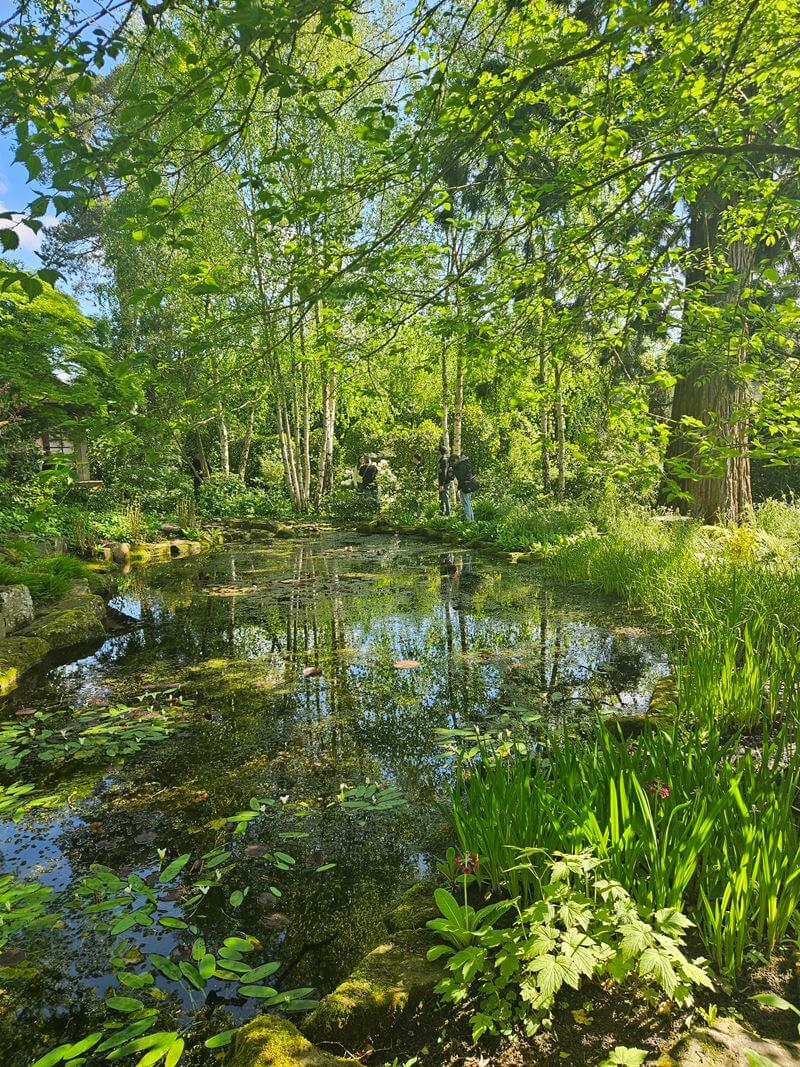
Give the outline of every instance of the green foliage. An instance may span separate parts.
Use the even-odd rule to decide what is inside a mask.
[[[480,856],[479,881],[526,903],[538,898],[546,874],[546,855],[558,849],[592,848],[608,877],[618,881],[639,905],[649,909],[678,908],[693,917],[708,952],[720,972],[734,979],[744,968],[748,949],[757,946],[770,953],[787,937],[800,896],[800,836],[792,812],[793,798],[800,785],[800,759],[793,749],[792,731],[784,727],[759,747],[742,751],[740,735],[723,735],[717,726],[701,734],[693,729],[683,730],[677,722],[665,730],[647,730],[631,745],[604,730],[594,742],[578,742],[568,737],[550,739],[545,754],[496,756],[485,748],[478,763],[462,765],[452,795],[452,824],[462,849],[473,849]]]
[[[258,515],[265,515],[270,512],[269,501],[262,492],[249,488],[239,475],[215,473],[203,482],[199,493],[198,510],[203,515],[211,517],[252,517]]]
[[[625,889],[616,881],[598,877],[599,862],[588,853],[545,856],[545,874],[536,900],[522,907],[507,899],[475,911],[466,901],[461,906],[447,890],[437,889],[435,898],[442,917],[427,923],[445,941],[427,952],[430,959],[444,959],[447,973],[436,989],[445,1002],[475,1001],[470,1020],[475,1041],[488,1032],[510,1034],[519,1025],[530,1036],[549,1018],[562,987],[579,988],[584,981],[604,977],[620,983],[633,974],[680,1003],[691,1003],[692,985],[712,986],[702,960],[690,961],[682,951],[686,931],[693,924],[677,910],[668,907],[653,914],[637,907]],[[510,923],[501,922],[513,906],[515,912]]]
[[[87,572],[83,564],[75,558],[66,556],[48,556],[17,563],[0,562],[0,584],[22,584],[28,587],[34,600],[45,601],[64,596],[69,590],[74,581],[85,576]]]

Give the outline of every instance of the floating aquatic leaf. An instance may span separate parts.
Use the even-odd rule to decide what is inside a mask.
[[[113,1010],[125,1013],[131,1013],[143,1009],[144,1003],[136,998],[131,998],[119,996],[106,999],[106,1005]]]
[[[235,1029],[232,1029],[221,1032],[206,1040],[203,1046],[209,1049],[215,1049],[225,1047],[230,1044],[237,1032]]]
[[[264,999],[273,997],[278,995],[278,991],[270,987],[255,985],[241,985],[238,990],[239,995],[245,997],[250,997],[258,999]]]
[[[162,884],[168,882],[175,878],[186,865],[190,858],[190,854],[183,854],[174,860],[160,873],[159,880]]]

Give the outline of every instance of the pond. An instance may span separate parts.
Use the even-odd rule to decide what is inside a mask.
[[[53,669],[0,706],[9,752],[2,784],[32,782],[43,805],[2,826],[0,873],[53,889],[45,908],[60,915],[56,926],[32,923],[0,957],[6,966],[0,1040],[6,1067],[24,1067],[58,1040],[76,1040],[108,1017],[99,1001],[110,989],[145,1002],[172,1023],[199,1009],[200,1031],[211,1035],[259,1011],[269,994],[241,995],[232,981],[196,977],[201,958],[224,950],[226,937],[250,935],[260,943],[237,973],[273,960],[282,966],[258,988],[313,988],[312,997],[331,989],[383,932],[382,916],[408,884],[427,874],[447,846],[440,806],[453,767],[450,746],[458,730],[524,719],[528,729],[589,730],[598,712],[641,712],[668,663],[656,637],[633,625],[624,610],[546,584],[532,567],[397,538],[329,531],[301,539],[231,543],[206,556],[135,570],[123,577],[114,606],[131,618],[129,627],[92,653]],[[159,870],[178,856],[184,866],[160,881]],[[86,881],[96,863],[109,871],[105,881]],[[200,1049],[185,1062],[212,1063],[212,1053]]]

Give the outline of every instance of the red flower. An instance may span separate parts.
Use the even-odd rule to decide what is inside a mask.
[[[669,797],[671,792],[668,786],[657,781],[652,781],[646,784],[646,790],[653,795],[657,795],[662,798]]]
[[[459,873],[463,875],[475,873],[479,867],[479,860],[477,855],[472,853],[468,853],[463,857],[459,855],[455,857],[455,866]]]

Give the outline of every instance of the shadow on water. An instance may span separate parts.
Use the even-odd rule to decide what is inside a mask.
[[[530,571],[477,556],[389,538],[332,533],[317,539],[226,546],[208,556],[130,572],[114,605],[137,620],[134,629],[108,639],[95,653],[54,669],[3,706],[0,717],[13,722],[20,707],[140,706],[145,693],[169,688],[187,704],[169,737],[122,760],[36,765],[4,773],[3,782],[32,781],[50,797],[48,806],[2,828],[0,871],[53,886],[62,899],[63,927],[29,935],[0,1018],[0,1042],[7,1064],[22,1067],[52,1038],[77,1037],[109,983],[109,939],[83,911],[65,906],[93,863],[155,880],[159,850],[198,857],[231,836],[224,819],[259,796],[275,803],[235,841],[233,885],[250,888],[240,907],[210,893],[194,919],[210,945],[239,930],[256,935],[265,947],[261,959],[283,961],[274,984],[330,989],[382,933],[382,915],[405,886],[426,872],[446,843],[438,803],[450,772],[436,730],[490,722],[523,707],[539,713],[543,726],[588,727],[599,710],[641,711],[667,663],[658,642],[610,607],[552,590]],[[397,786],[407,801],[402,807],[365,813],[335,802],[343,787],[368,781]],[[183,932],[157,927],[136,933],[140,950],[181,956]],[[281,871],[260,853],[289,852],[295,862]],[[256,1005],[225,1003],[232,1020],[254,1012]]]

